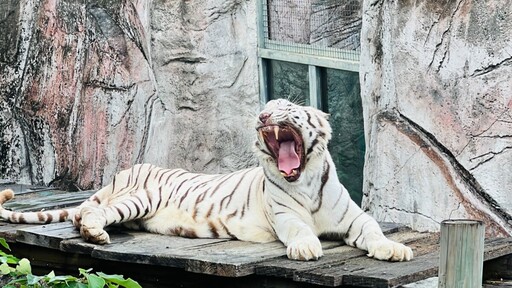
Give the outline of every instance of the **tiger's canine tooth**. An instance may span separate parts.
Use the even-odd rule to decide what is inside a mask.
[[[276,141],[278,140],[279,130],[279,126],[274,126],[274,132]]]
[[[260,138],[263,139],[264,139],[264,135],[262,129],[259,130]]]

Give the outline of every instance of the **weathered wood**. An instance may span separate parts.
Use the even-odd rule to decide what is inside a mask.
[[[338,241],[322,241],[324,256],[317,261],[302,262],[287,259],[285,246],[278,241],[270,243],[262,244],[222,239],[192,239],[127,230],[119,227],[107,227],[112,243],[105,245],[97,245],[85,242],[79,235],[70,222],[45,225],[27,225],[0,223],[0,236],[22,247],[28,247],[61,253],[61,258],[72,263],[78,254],[94,265],[105,262],[156,267],[163,269],[181,269],[184,274],[190,272],[241,279],[247,279],[248,275],[265,279],[277,279],[291,288],[310,284],[315,285],[332,286],[347,285],[359,287],[387,287],[403,285],[436,275],[439,262],[439,233],[421,233],[408,229],[402,225],[390,223],[381,223],[382,228],[389,238],[407,244],[414,250],[415,258],[410,262],[392,263],[379,261],[366,257],[366,252],[342,244]],[[59,191],[29,192],[15,199],[13,204],[20,202],[33,201],[31,207],[43,208],[59,204],[86,197],[93,192],[63,193]],[[490,239],[485,244],[484,261],[512,254],[512,238]],[[59,263],[57,258],[50,261],[46,264],[58,269],[66,267],[66,263]],[[49,252],[41,252],[37,260],[40,265],[44,265],[44,254]]]
[[[48,210],[69,207],[77,206],[91,196],[95,191],[66,192],[52,189],[44,190],[33,191],[29,193],[25,193],[20,195],[15,194],[15,198],[13,200],[6,202],[5,207],[12,210],[24,212],[27,211],[35,211]]]
[[[439,276],[439,287],[443,288],[446,287],[481,287],[482,283],[482,279],[484,254],[484,240],[485,228],[482,221],[470,220],[446,220],[441,223],[441,238],[440,253]]]
[[[19,242],[37,246],[45,247],[55,249],[60,249],[60,242],[67,239],[79,238],[80,236],[79,232],[74,227],[71,222],[62,222],[58,223],[34,226],[18,229],[17,234],[16,241]]]
[[[11,189],[14,191],[15,195],[21,195],[34,192],[43,191],[54,190],[55,188],[43,186],[39,186],[22,184],[18,184],[13,182],[5,181],[0,181],[0,191],[2,191],[6,189]]]
[[[24,228],[28,227],[32,227],[35,225],[23,224],[13,224],[5,222],[0,222],[0,237],[5,239],[10,242],[15,242],[17,237],[17,231]]]
[[[362,253],[358,257],[348,258],[343,255],[339,255],[336,261],[332,261],[326,262],[326,265],[316,267],[310,270],[298,271],[294,272],[294,280],[298,281],[327,286],[352,285],[357,285],[363,287],[370,287],[386,285],[392,285],[395,283],[404,284],[424,279],[433,275],[437,272],[438,258],[433,259],[437,254],[431,251],[436,251],[438,239],[434,234],[411,232],[402,232],[390,235],[389,238],[409,245],[414,248],[415,258],[410,262],[402,262],[398,263],[384,262],[369,258]],[[329,259],[331,255],[326,255],[325,258]]]
[[[285,258],[274,259],[258,264],[256,268],[256,273],[260,275],[273,276],[289,278],[293,278],[295,274],[304,271],[312,270],[312,269],[334,265],[345,260],[365,255],[367,252],[348,246],[344,245],[324,250],[324,256],[317,261],[304,262],[298,261],[290,261]],[[399,241],[409,242],[425,237],[426,233],[413,232],[403,226],[392,223],[381,223],[382,231],[392,239]],[[403,231],[401,236],[393,235],[393,233],[399,233],[399,231]]]
[[[220,242],[229,241],[225,239],[193,239],[135,231],[110,230],[111,243],[104,245],[97,245],[88,243],[81,239],[64,240],[61,244],[62,251],[88,254],[95,258],[143,264],[149,264],[185,268],[186,255],[193,255],[199,247],[208,246]]]

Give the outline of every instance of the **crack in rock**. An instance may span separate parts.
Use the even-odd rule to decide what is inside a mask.
[[[441,47],[445,44],[445,39],[447,39],[447,34],[452,31],[451,30],[455,15],[458,11],[459,10],[461,5],[464,0],[462,0],[457,3],[457,5],[454,10],[451,14],[450,16],[450,20],[448,26],[445,30],[441,35],[441,39],[435,48],[432,59],[428,66],[429,70],[431,68],[433,64],[436,59]],[[443,64],[445,60],[448,53],[448,49],[445,49],[441,58],[435,70],[437,72],[439,72],[441,67]]]
[[[392,210],[409,214],[412,214],[420,216],[425,218],[439,225],[440,223],[440,222],[425,214],[421,213],[417,211],[410,211],[406,209],[396,207],[392,207],[384,205],[378,205],[385,209]]]
[[[386,111],[377,116],[382,120],[392,124],[401,133],[406,136],[414,143],[419,146],[425,155],[439,168],[447,183],[452,189],[456,196],[461,202],[468,214],[473,217],[484,220],[491,229],[503,235],[511,235],[512,227],[504,224],[512,220],[512,215],[509,215],[481,186],[471,173],[461,164],[458,161],[451,151],[439,142],[436,137],[427,131],[422,127],[404,115],[397,112]],[[493,219],[493,217],[486,212],[480,209],[474,204],[470,202],[464,191],[468,191],[496,217],[500,219],[503,225]],[[466,189],[458,187],[458,182],[462,183]]]

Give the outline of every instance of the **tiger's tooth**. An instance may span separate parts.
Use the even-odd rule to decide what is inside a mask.
[[[274,126],[274,129],[275,139],[278,140],[279,131],[279,127],[278,126]]]
[[[260,136],[261,137],[259,138],[264,139],[263,131],[260,129],[259,131],[258,129]]]

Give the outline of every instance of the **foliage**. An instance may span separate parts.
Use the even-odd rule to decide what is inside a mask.
[[[62,288],[66,287],[75,288],[99,288],[103,287],[112,288],[118,287],[135,288],[142,288],[139,284],[130,278],[126,279],[121,275],[110,275],[100,272],[93,273],[91,269],[79,269],[80,277],[68,276],[57,276],[53,271],[43,276],[39,276],[33,275],[31,265],[29,260],[25,258],[19,259],[7,252],[11,250],[6,240],[0,237],[0,244],[3,249],[0,250],[0,276],[6,276],[10,280],[2,287],[7,288],[35,288],[54,287]]]

